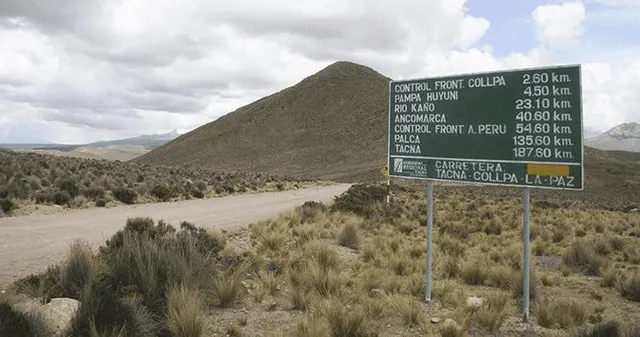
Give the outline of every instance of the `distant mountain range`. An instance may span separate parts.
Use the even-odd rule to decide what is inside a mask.
[[[35,144],[0,144],[0,148],[15,149],[42,150],[55,150],[68,152],[80,148],[103,148],[117,146],[121,147],[126,146],[130,146],[143,147],[147,149],[153,149],[163,145],[176,138],[181,135],[176,130],[162,134],[157,134],[143,135],[131,138],[122,139],[107,141],[101,141],[84,144],[73,144],[73,145],[49,143]]]
[[[585,145],[591,147],[602,150],[622,151],[633,152],[640,152],[640,123],[632,122],[621,124],[600,135],[585,139]]]

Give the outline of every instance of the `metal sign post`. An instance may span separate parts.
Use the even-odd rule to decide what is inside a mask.
[[[525,323],[529,318],[529,308],[530,286],[530,253],[531,255],[530,246],[530,189],[525,186],[524,191],[523,202],[524,206],[523,219],[524,224],[523,247],[524,252],[523,265],[523,305],[524,317]]]
[[[425,298],[426,302],[431,302],[432,270],[432,253],[433,221],[434,200],[433,195],[433,181],[429,180],[427,182],[427,249],[427,260],[426,283],[426,294]]]

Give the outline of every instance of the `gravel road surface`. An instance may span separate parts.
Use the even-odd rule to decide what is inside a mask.
[[[329,202],[349,188],[348,183],[328,186],[319,186],[303,189],[279,192],[239,195],[217,198],[164,203],[119,206],[112,208],[93,208],[48,215],[37,215],[0,218],[0,290],[18,278],[45,270],[49,265],[59,263],[64,259],[73,240],[82,239],[97,247],[125,225],[126,219],[130,217],[148,216],[157,221],[162,219],[177,228],[180,221],[189,221],[200,227],[209,228],[225,228],[244,225],[263,219],[275,216],[279,213],[296,207],[309,200]]]

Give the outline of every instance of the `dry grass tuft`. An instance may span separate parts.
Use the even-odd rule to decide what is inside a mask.
[[[352,308],[348,308],[343,304],[334,300],[325,302],[322,310],[329,324],[330,330],[331,336],[359,337],[372,337],[377,335],[372,328],[372,323],[365,310],[361,307]]]
[[[631,301],[640,302],[640,272],[636,272],[630,279],[622,284],[620,292],[623,297]]]
[[[400,315],[404,324],[409,327],[417,326],[420,320],[422,308],[414,298],[412,297],[400,295],[395,295],[388,298],[389,304],[391,308],[393,308],[396,313]]]
[[[588,317],[588,309],[589,305],[584,301],[571,298],[557,298],[552,301],[547,299],[537,302],[534,311],[538,324],[547,328],[559,327],[565,329],[581,325],[587,321]]]
[[[171,332],[177,337],[199,337],[203,335],[205,322],[205,304],[200,293],[182,285],[173,287],[169,290],[168,297],[167,323]]]
[[[342,246],[347,247],[353,249],[358,249],[360,245],[361,241],[360,235],[356,226],[352,223],[348,223],[343,227],[338,236],[338,243]]]

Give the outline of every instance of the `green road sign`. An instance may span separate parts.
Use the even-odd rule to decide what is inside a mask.
[[[390,176],[404,178],[423,179],[538,188],[583,190],[583,151],[581,73],[580,65],[572,65],[463,75],[446,77],[391,81],[389,89],[389,131],[388,164]]]

